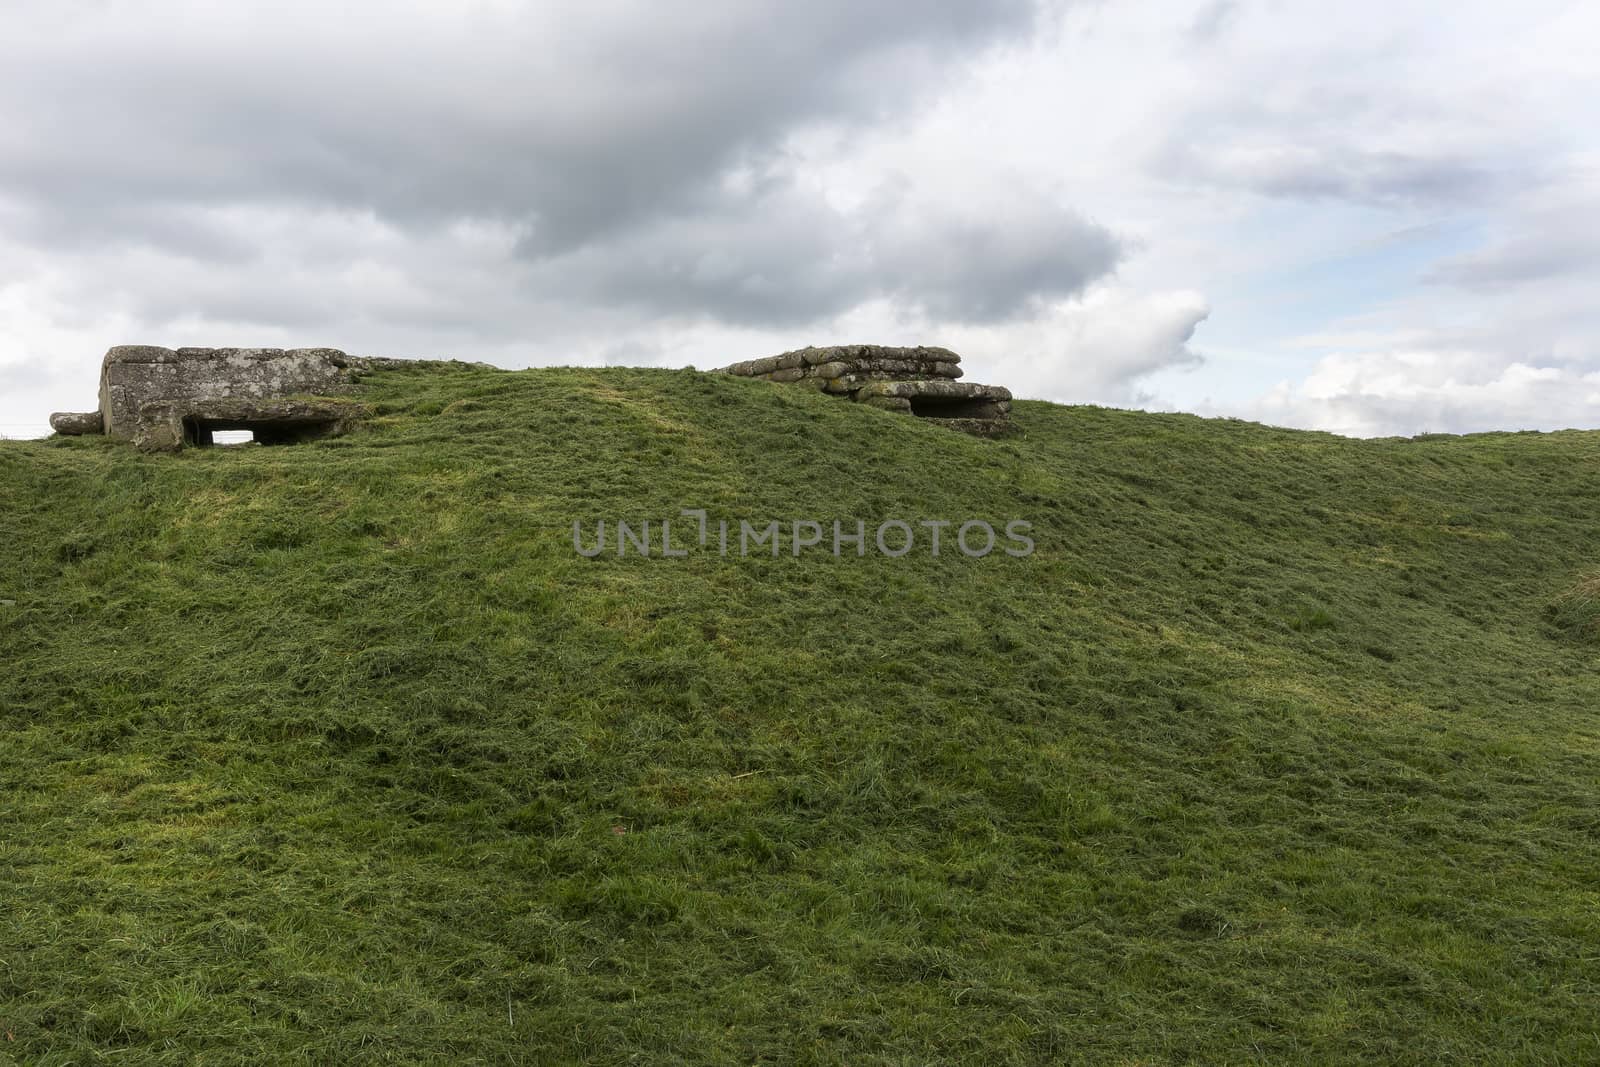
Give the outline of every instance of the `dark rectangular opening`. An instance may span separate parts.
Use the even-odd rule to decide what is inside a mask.
[[[337,421],[332,419],[217,420],[191,416],[183,420],[186,443],[197,446],[244,443],[238,439],[238,432],[248,432],[255,443],[266,445],[294,444],[326,437],[337,431]],[[227,435],[222,441],[217,438],[219,434]]]
[[[1002,417],[1003,413],[996,402],[990,399],[928,396],[910,397],[911,411],[914,416],[928,418],[994,419]]]

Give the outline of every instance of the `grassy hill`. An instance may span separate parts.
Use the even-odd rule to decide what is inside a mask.
[[[1356,441],[1232,422],[1018,402],[1019,436],[989,442],[786,386],[685,372],[418,367],[370,377],[371,424],[340,440],[147,456],[99,438],[0,444],[0,1056],[27,1062],[805,1062],[1600,1062],[1600,584],[1600,432]],[[732,520],[1030,519],[1038,550],[1030,557],[907,554],[583,558],[572,549],[572,520],[658,520],[689,506]]]

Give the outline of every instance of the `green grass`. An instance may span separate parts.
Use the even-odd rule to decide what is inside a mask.
[[[98,438],[0,444],[0,716],[0,1056],[31,1063],[436,1062],[851,1063],[1598,1062],[1600,993],[1599,432],[1360,441],[1232,422],[1018,402],[1019,436],[988,442],[798,389],[685,371],[549,370],[508,373],[436,364],[371,376],[372,423],[340,440],[148,456]],[[655,519],[698,505],[723,519],[1031,519],[1038,552],[1006,556],[578,558],[572,520]]]

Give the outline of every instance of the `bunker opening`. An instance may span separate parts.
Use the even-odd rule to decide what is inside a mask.
[[[1005,413],[995,400],[976,397],[915,396],[910,398],[911,412],[916,417],[938,419],[992,419],[1005,418]]]
[[[183,419],[185,443],[193,446],[236,445],[253,442],[264,445],[281,445],[302,443],[333,435],[338,429],[337,419],[328,418],[218,419],[188,416]]]

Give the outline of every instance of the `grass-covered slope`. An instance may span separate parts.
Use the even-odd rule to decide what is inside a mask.
[[[1019,402],[1020,437],[988,442],[790,387],[683,372],[418,368],[372,376],[373,422],[342,440],[148,457],[94,438],[0,445],[0,1056],[41,1063],[120,1062],[893,1062],[1600,1061],[1600,674],[1594,565],[1600,558],[1600,433],[1360,442],[1234,423]],[[697,505],[717,519],[1030,519],[1039,548],[1031,558],[907,555],[582,559],[572,548],[572,520],[657,519]]]

